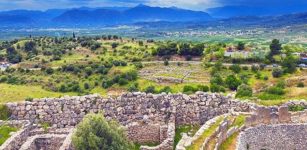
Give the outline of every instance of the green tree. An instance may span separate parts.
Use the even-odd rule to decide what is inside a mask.
[[[281,53],[282,48],[282,44],[280,44],[279,40],[275,39],[273,39],[271,44],[270,45],[270,52],[268,56],[271,61],[274,59],[272,59],[274,55],[277,55]]]
[[[117,122],[113,121],[106,121],[102,113],[98,113],[100,114],[87,114],[77,127],[75,132],[72,138],[72,142],[74,146],[77,150],[126,150],[133,149],[133,144],[129,141],[123,128],[121,128],[119,124]]]
[[[291,55],[287,55],[286,57],[282,62],[282,66],[285,73],[294,73],[296,71],[296,67],[297,65],[298,59],[294,57],[294,56],[290,54]]]
[[[17,63],[21,62],[22,58],[21,54],[20,54],[16,51],[14,47],[10,47],[6,49],[7,56],[7,60],[11,63]]]
[[[278,78],[282,76],[283,75],[283,71],[279,68],[274,68],[272,72],[272,76],[275,78]]]
[[[245,84],[243,84],[239,86],[238,89],[237,94],[236,92],[236,97],[242,98],[243,97],[251,97],[253,94],[252,88]]]
[[[237,46],[237,49],[240,50],[244,50],[245,48],[245,43],[243,42],[239,42]]]
[[[235,78],[237,77],[233,75],[229,75],[229,77],[228,75],[225,81],[226,84],[229,89],[233,90],[237,90],[238,86],[240,86],[242,82],[237,78]]]

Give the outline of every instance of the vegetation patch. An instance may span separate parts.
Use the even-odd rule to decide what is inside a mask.
[[[202,145],[204,141],[214,133],[222,121],[223,121],[224,117],[219,117],[221,118],[218,118],[216,122],[210,126],[207,130],[205,130],[199,138],[193,142],[191,146],[187,147],[187,150],[199,150],[199,149]]]
[[[199,129],[199,125],[184,125],[176,127],[175,132],[174,147],[175,148],[177,144],[178,144],[182,137],[182,133],[186,133],[190,136],[194,136],[194,135],[197,131]]]
[[[5,126],[0,126],[0,147],[9,137],[10,139],[10,134],[11,132],[15,132],[19,129],[16,128],[4,125]]]

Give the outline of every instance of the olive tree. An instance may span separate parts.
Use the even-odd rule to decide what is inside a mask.
[[[91,114],[93,113],[86,115],[80,124],[78,125],[76,130],[72,138],[73,145],[75,149],[80,150],[89,150],[87,149],[94,150],[126,150],[133,149],[133,145],[128,139],[124,131],[117,122],[113,121],[107,121],[104,117],[102,113],[96,114]]]

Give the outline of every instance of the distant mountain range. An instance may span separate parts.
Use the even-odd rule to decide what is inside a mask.
[[[133,8],[117,7],[91,8],[84,7],[80,8],[70,9],[53,9],[45,11],[19,10],[0,12],[0,26],[18,26],[22,25],[27,26],[91,26],[108,25],[129,24],[139,22],[144,22],[167,21],[172,22],[179,21],[183,22],[190,21],[208,21],[213,19],[209,14],[205,12],[188,10],[172,7],[167,8],[157,7],[152,7],[144,5],[139,5]]]
[[[177,8],[175,7],[154,7],[143,5],[139,5],[131,8],[127,7],[109,7],[91,8],[85,7],[70,9],[52,9],[45,11],[23,10],[16,10],[0,12],[0,27],[61,27],[85,27],[108,26],[129,24],[159,27],[168,26],[216,26],[221,25],[226,26],[242,26],[261,25],[276,26],[292,24],[307,24],[307,13],[296,13],[307,11],[306,6],[290,6],[284,9],[278,8],[239,6],[227,6],[208,9],[208,13],[201,11],[195,11]]]
[[[250,16],[272,16],[289,14],[293,13],[297,13],[306,12],[307,10],[307,5],[287,5],[283,6],[277,6],[273,7],[265,6],[226,6],[213,8],[207,9],[207,11],[212,17],[217,18],[229,18],[233,17]]]

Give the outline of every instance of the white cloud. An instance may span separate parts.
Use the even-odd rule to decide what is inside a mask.
[[[160,6],[167,7],[174,6],[182,8],[192,9],[197,10],[204,10],[211,7],[219,6],[219,4],[215,1],[217,0],[147,0],[149,1],[145,3],[148,4],[152,6]]]

